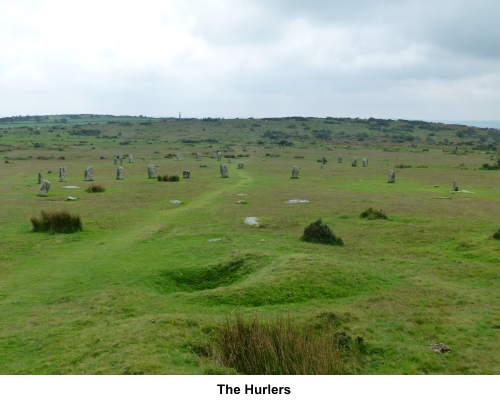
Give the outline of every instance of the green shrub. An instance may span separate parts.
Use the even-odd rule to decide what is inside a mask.
[[[82,223],[79,215],[72,215],[66,210],[60,210],[49,212],[41,210],[40,218],[34,217],[30,217],[34,232],[66,233],[73,233],[77,231],[82,231]]]
[[[371,207],[362,212],[360,215],[361,218],[366,218],[370,220],[379,219],[388,219],[388,218],[387,214],[380,209],[375,209]]]
[[[257,316],[246,320],[240,313],[233,318],[228,318],[223,326],[216,329],[213,335],[212,360],[217,364],[235,369],[238,373],[250,375],[319,375],[348,374],[350,369],[345,352],[339,346],[340,341],[333,323],[324,324],[320,329],[307,322],[299,322],[289,317],[279,316],[266,322]]]
[[[500,228],[498,231],[493,234],[493,238],[498,239],[500,239]]]
[[[164,176],[157,175],[158,181],[171,182],[176,182],[180,181],[180,177],[177,175],[162,175]]]
[[[99,184],[95,183],[91,183],[85,191],[89,193],[94,193],[103,192],[105,191],[105,187]]]
[[[304,230],[303,236],[301,238],[302,241],[317,243],[336,245],[344,246],[344,244],[341,238],[336,237],[327,224],[320,219],[314,222],[307,226]]]

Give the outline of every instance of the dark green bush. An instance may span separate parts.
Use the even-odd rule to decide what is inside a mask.
[[[303,236],[301,238],[302,241],[317,243],[336,245],[344,246],[344,244],[341,238],[336,237],[327,224],[320,219],[314,222],[307,226],[304,230]]]
[[[176,182],[180,181],[180,177],[177,175],[162,175],[164,176],[157,175],[158,181],[171,182]]]
[[[379,219],[388,219],[388,218],[387,214],[380,209],[375,209],[371,207],[361,213],[360,216],[362,218],[366,218],[370,220]]]
[[[99,184],[95,183],[91,183],[85,191],[89,193],[94,193],[103,192],[105,191],[105,187]]]
[[[500,228],[498,231],[493,234],[493,238],[498,239],[500,239]]]
[[[79,215],[72,215],[66,210],[60,210],[49,212],[42,210],[39,218],[35,217],[31,217],[30,220],[33,226],[33,231],[36,232],[65,233],[73,233],[77,231],[82,231],[82,223]]]

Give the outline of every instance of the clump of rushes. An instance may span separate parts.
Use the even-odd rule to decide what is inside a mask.
[[[158,181],[171,182],[178,182],[180,179],[178,175],[162,175],[164,176],[158,175],[157,177]]]
[[[327,224],[320,219],[312,223],[305,228],[301,240],[307,242],[318,243],[343,246],[344,244],[341,238],[335,236]]]
[[[103,192],[105,191],[105,187],[99,184],[95,183],[91,183],[85,191],[89,193],[94,193]]]
[[[33,226],[33,231],[36,232],[65,233],[72,233],[83,230],[80,216],[71,214],[66,210],[60,210],[49,212],[41,209],[40,218],[34,217],[30,217],[30,220]]]
[[[388,217],[387,214],[380,209],[375,209],[371,207],[362,212],[360,215],[361,218],[366,218],[370,220],[379,219],[386,219],[387,221]]]

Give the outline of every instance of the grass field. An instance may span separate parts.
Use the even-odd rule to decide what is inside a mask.
[[[266,319],[284,315],[316,323],[325,313],[336,319],[337,328],[355,339],[360,336],[367,345],[353,372],[368,374],[500,374],[500,297],[500,241],[491,237],[500,227],[500,170],[479,170],[484,163],[496,161],[500,130],[400,121],[333,119],[166,120],[131,122],[108,119],[83,125],[40,125],[39,129],[5,124],[0,129],[0,149],[6,163],[0,166],[0,373],[5,374],[196,374],[237,372],[203,356],[201,348],[219,326],[236,313]],[[64,209],[81,216],[84,232],[58,234],[32,232],[29,218],[45,210]],[[299,241],[305,227],[321,217],[346,246],[319,245]],[[94,181],[105,187],[104,193],[85,193],[84,169],[94,166]],[[155,164],[159,175],[180,175],[180,182],[162,182],[148,178],[147,164]],[[358,216],[370,206],[385,211],[390,220],[367,220]],[[134,164],[123,158],[124,180],[117,181],[113,155],[134,156]],[[52,184],[47,197],[38,197],[37,172]],[[235,149],[222,162],[209,155],[225,146]],[[453,350],[440,355],[426,346],[441,342]],[[228,164],[229,178],[220,177],[219,163]],[[60,166],[66,167],[67,183],[58,183]],[[451,193],[453,180],[470,193]],[[244,224],[245,217],[258,217],[259,227]],[[292,166],[300,167],[300,179],[291,179]],[[396,170],[396,184],[387,183],[390,169]],[[287,204],[292,199],[306,199],[309,203]],[[190,170],[191,179],[182,179],[182,170]],[[362,157],[369,157],[369,167],[361,167]],[[164,156],[179,153],[181,162]],[[326,168],[320,169],[322,155],[327,159]],[[204,153],[202,161],[196,161],[196,152]],[[79,189],[63,189],[62,185],[74,185]],[[350,166],[355,156],[359,166]]]

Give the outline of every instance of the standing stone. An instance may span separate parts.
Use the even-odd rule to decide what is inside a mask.
[[[147,168],[148,170],[148,178],[152,178],[156,179],[157,177],[157,173],[156,168],[153,164],[149,164]]]
[[[352,167],[357,167],[357,159],[358,158],[354,157],[352,163]]]
[[[227,178],[228,176],[228,169],[226,164],[222,164],[220,165],[220,169],[221,177],[223,178]]]
[[[117,171],[116,179],[119,180],[123,180],[124,178],[124,171],[122,167],[119,167]]]
[[[325,156],[323,154],[322,158],[322,162],[324,165],[327,161]]]
[[[394,170],[390,170],[389,172],[389,176],[388,183],[395,183],[395,174]]]
[[[210,152],[210,158],[214,158],[214,152],[212,152],[214,151]]]
[[[342,156],[340,155],[338,155],[338,163],[342,163]]]
[[[231,159],[228,159],[228,163],[231,163]]]
[[[45,180],[43,180],[40,187],[38,192],[38,196],[46,196],[46,195],[50,188],[51,184],[49,181]]]
[[[366,157],[364,158],[363,159],[363,167],[367,167],[368,165],[368,158]]]
[[[123,162],[123,156],[121,156],[119,157],[120,161],[120,166],[122,166]]]
[[[299,177],[299,168],[296,166],[294,166],[292,170],[292,179],[298,179]]]
[[[181,159],[181,157],[179,153],[177,153],[176,156],[178,161],[182,160]]]
[[[327,166],[325,164],[321,164],[320,168],[323,169]]]
[[[85,168],[85,181],[93,181],[93,168],[92,166]]]
[[[143,162],[146,162],[146,158],[143,157],[142,160],[143,158]]]
[[[38,175],[38,184],[41,184],[43,181],[43,176],[42,172],[39,172]]]
[[[217,151],[217,160],[220,161],[221,161],[221,158],[222,156],[220,151]]]
[[[238,163],[238,169],[243,169],[244,168],[244,164],[242,163]]]
[[[133,163],[134,161],[134,159],[132,155],[129,155],[129,156],[128,160],[129,158],[129,163]]]
[[[202,159],[202,153],[197,153],[196,155],[196,159],[197,161],[201,161]]]
[[[190,178],[190,171],[186,170],[183,170],[183,178],[188,179]]]
[[[64,167],[60,167],[59,171],[60,179],[59,181],[62,182],[66,182],[66,169]]]
[[[116,156],[114,156],[114,165],[116,165],[118,161],[118,157]]]
[[[458,187],[458,183],[455,179],[453,183],[453,190],[451,190],[457,192],[459,191]]]

